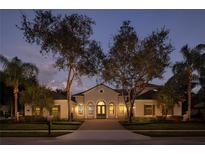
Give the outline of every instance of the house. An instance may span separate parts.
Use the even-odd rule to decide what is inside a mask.
[[[72,96],[71,107],[71,111],[73,118],[78,119],[124,119],[127,115],[126,108],[121,91],[123,90],[117,90],[103,84],[99,84],[87,90]],[[160,86],[150,84],[135,100],[133,115],[135,117],[154,117],[162,115],[162,109],[158,104],[157,100],[153,99],[153,94]],[[55,106],[51,109],[50,114],[55,118],[63,119],[67,119],[68,115],[68,107],[66,99],[59,99],[54,101]],[[49,111],[42,109],[38,107],[33,108],[27,105],[25,107],[25,116],[40,115],[41,113],[45,117],[49,115]],[[183,105],[179,104],[174,106],[174,115],[181,116],[182,114],[182,106]]]

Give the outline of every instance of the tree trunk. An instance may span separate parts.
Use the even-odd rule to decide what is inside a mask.
[[[17,82],[14,87],[14,114],[15,120],[17,120],[18,121],[19,119],[18,114],[17,116],[18,110],[18,91],[19,93],[18,86],[18,82]]]
[[[69,70],[67,82],[66,88],[67,90],[67,97],[68,111],[68,121],[72,121],[71,110],[71,96],[72,96],[71,92],[71,88],[73,80],[75,76],[73,68],[70,67]]]
[[[11,112],[11,119],[13,119],[13,101],[10,101],[10,102],[11,107],[10,105]]]
[[[70,111],[71,105],[70,106],[71,101],[71,93],[70,84],[68,80],[67,92],[67,96],[68,110],[68,121],[71,121],[71,109]]]
[[[73,120],[71,118],[71,92],[72,91],[68,90],[67,95],[68,109],[68,121],[69,121]]]
[[[188,120],[192,119],[191,118],[191,95],[192,87],[191,89],[192,77],[192,70],[189,70],[188,75],[189,75],[188,78],[188,92],[187,90],[188,94]]]
[[[133,107],[134,103],[132,102],[131,101],[129,114],[129,120],[128,118],[129,121],[127,122],[132,123],[133,111]]]

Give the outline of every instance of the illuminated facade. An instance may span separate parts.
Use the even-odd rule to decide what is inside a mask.
[[[127,115],[126,108],[123,97],[120,90],[116,90],[109,87],[103,84],[99,84],[83,92],[73,95],[71,105],[71,110],[73,118],[78,119],[124,119]],[[151,97],[152,93],[156,91],[157,86],[153,85],[148,86],[135,101],[133,112],[133,117],[154,117],[162,115],[162,110],[159,106],[156,100]],[[67,119],[68,115],[68,109],[67,100],[55,100],[55,105],[50,112],[45,109],[41,111],[39,108],[33,109],[29,106],[25,106],[25,115],[36,115],[42,113],[43,116],[48,116],[49,112],[54,118]],[[174,115],[182,116],[182,106],[180,103],[174,107],[173,111]]]

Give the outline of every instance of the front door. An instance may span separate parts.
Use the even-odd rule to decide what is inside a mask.
[[[106,117],[106,106],[104,102],[99,102],[97,106],[97,118],[100,119],[105,119]]]

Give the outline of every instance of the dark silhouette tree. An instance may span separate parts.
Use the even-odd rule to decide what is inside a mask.
[[[183,46],[180,51],[183,56],[183,61],[181,62],[176,62],[176,63],[173,67],[173,71],[175,74],[178,73],[185,72],[188,78],[187,87],[187,91],[188,109],[188,119],[186,120],[190,120],[191,118],[191,110],[192,106],[191,101],[191,97],[192,87],[193,77],[195,77],[194,79],[195,81],[196,75],[193,76],[193,72],[196,71],[197,71],[200,73],[201,68],[204,67],[205,63],[205,59],[203,55],[202,57],[202,51],[205,47],[205,44],[200,44],[198,45],[192,49],[188,47],[188,45]]]
[[[172,45],[167,41],[168,37],[169,31],[163,28],[159,31],[153,32],[147,37],[140,41],[134,29],[130,24],[130,21],[124,21],[118,33],[113,37],[113,41],[109,51],[109,55],[105,58],[104,63],[103,78],[116,86],[122,88],[123,90],[122,94],[127,108],[127,113],[129,118],[129,122],[132,122],[133,108],[135,99],[147,86],[149,82],[155,78],[161,78],[165,68],[169,65],[169,55],[172,50]]]
[[[13,91],[11,86],[6,85],[6,76],[4,72],[2,71],[0,71],[0,106],[5,105],[9,106],[10,110],[9,108],[11,118],[13,119]]]
[[[37,76],[38,72],[38,70],[36,66],[30,63],[24,63],[19,59],[16,57],[15,57],[10,60],[5,57],[2,55],[0,55],[0,63],[1,63],[3,67],[3,71],[5,75],[6,83],[8,85],[13,87],[14,103],[14,109],[15,119],[18,120],[17,111],[18,113],[18,101],[19,89],[19,85],[25,81],[31,78],[35,78]]]
[[[57,68],[67,71],[67,84],[66,88],[67,92],[68,108],[68,119],[71,120],[71,112],[70,108],[71,94],[72,96],[71,90],[72,84],[74,79],[79,78],[83,75],[91,76],[97,74],[101,63],[101,59],[105,56],[104,55],[98,42],[90,38],[93,33],[92,26],[95,23],[92,19],[84,15],[73,14],[71,15],[63,15],[65,16],[57,15],[58,16],[53,15],[51,11],[45,11],[39,10],[35,12],[35,16],[33,20],[29,20],[25,15],[22,15],[21,25],[17,27],[23,31],[24,36],[27,42],[32,44],[35,43],[41,47],[40,53],[45,54],[52,53],[55,59],[55,64]]]

